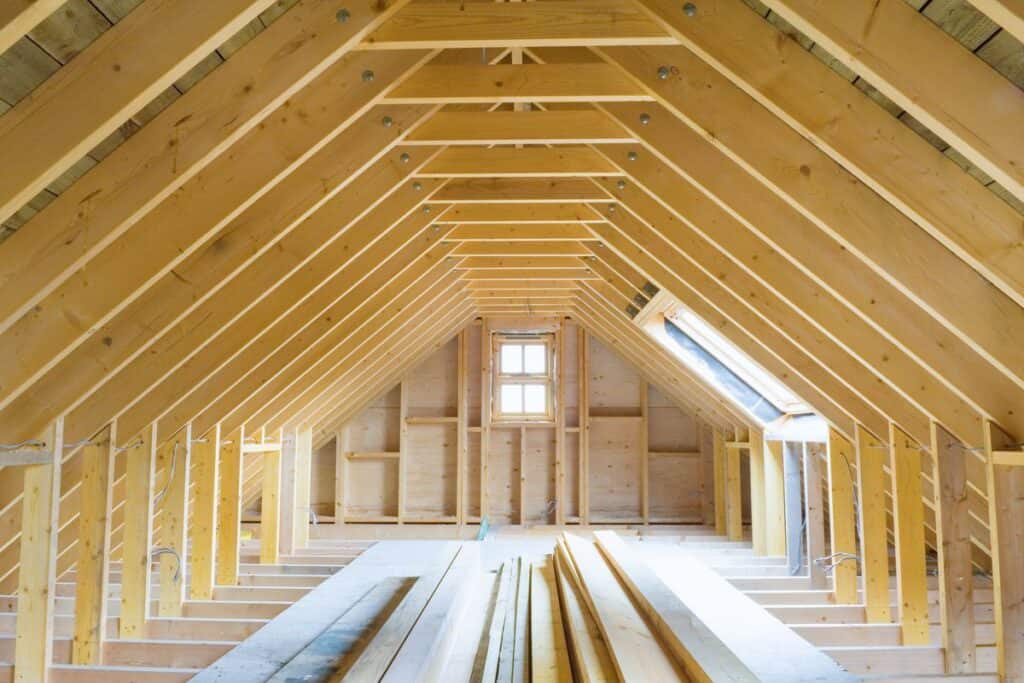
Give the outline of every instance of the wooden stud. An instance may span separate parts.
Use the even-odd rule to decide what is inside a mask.
[[[279,546],[281,517],[280,510],[281,486],[281,450],[275,450],[264,453],[261,457],[263,462],[262,475],[263,479],[262,490],[260,522],[260,563],[265,564],[279,564],[280,550]]]
[[[304,426],[297,429],[295,435],[296,442],[295,461],[295,487],[294,510],[292,540],[293,550],[306,548],[309,543],[311,517],[312,519],[311,492],[313,459],[312,446],[312,431],[310,427]]]
[[[713,432],[714,499],[714,519],[715,533],[720,536],[727,535],[726,514],[726,458],[723,434],[716,428]]]
[[[753,554],[758,556],[767,555],[767,524],[766,517],[767,511],[764,444],[763,433],[754,429],[750,430],[748,449],[749,457],[750,487],[750,510]]]
[[[649,387],[647,381],[642,379],[638,384],[641,421],[640,434],[640,455],[641,459],[640,468],[641,517],[645,525],[649,524],[650,518],[649,443]]]
[[[739,541],[743,539],[742,489],[740,448],[735,445],[730,446],[728,441],[725,445],[725,470],[726,534],[729,541]]]
[[[280,555],[295,555],[295,530],[298,516],[297,501],[298,476],[300,467],[297,454],[298,441],[296,429],[292,422],[281,428],[281,440],[279,444],[264,443],[263,446],[269,448],[275,446],[280,449],[280,465],[279,534],[278,550]],[[245,452],[249,452],[250,446],[245,446]]]
[[[860,523],[862,588],[867,619],[868,623],[886,623],[891,622],[889,590],[889,567],[886,493],[889,488],[885,471],[885,445],[859,424],[856,429],[858,507],[861,513]]]
[[[770,556],[786,556],[785,487],[783,461],[783,442],[772,440],[764,443],[765,504],[766,553]]]
[[[565,351],[566,331],[565,318],[561,317],[555,335],[555,346],[554,357],[556,377],[555,382],[555,485],[555,524],[561,526],[565,524],[566,511],[565,478],[566,423],[565,412],[566,407],[565,388]]]
[[[579,493],[580,521],[582,525],[589,525],[590,521],[589,475],[589,440],[591,427],[589,386],[590,374],[590,342],[589,335],[583,326],[579,326],[577,345],[578,369],[577,377],[579,396],[578,416],[579,424],[579,465],[578,480],[580,489]]]
[[[924,515],[921,478],[921,447],[896,425],[891,423],[889,435],[890,445],[890,467],[892,471],[895,550],[896,556],[897,598],[903,645],[928,645],[929,639],[928,604],[925,560]]]
[[[939,612],[946,673],[972,673],[976,671],[976,637],[974,607],[974,568],[972,562],[972,545],[969,522],[970,516],[968,497],[968,460],[974,456],[966,446],[936,422],[932,422],[931,452],[932,456],[932,479],[934,490],[936,548],[939,577]]]
[[[825,555],[825,536],[824,503],[822,493],[822,485],[824,481],[822,474],[822,465],[817,445],[803,444],[804,496],[805,503],[806,547],[807,561],[811,585],[815,589],[823,589],[827,587],[828,581],[821,563]]]
[[[801,478],[801,467],[802,449],[801,444],[787,441],[783,445],[783,463],[786,540],[787,554],[787,564],[790,575],[797,575],[803,571],[803,549],[804,544],[803,523],[804,505]]]
[[[526,436],[527,432],[525,426],[520,426],[519,432],[519,524],[524,525],[528,524],[527,507],[527,479],[526,475],[527,471],[527,457]]]
[[[189,555],[189,598],[193,600],[212,600],[214,587],[217,531],[221,437],[219,423],[211,430],[193,442],[191,455],[194,468],[194,501],[191,520],[191,543]]]
[[[41,439],[54,455],[52,464],[31,465],[24,468],[24,486],[17,595],[16,642],[14,657],[14,682],[19,683],[36,683],[47,680],[47,672],[52,661],[54,608],[59,521],[60,479],[64,435],[62,420],[58,419],[44,434]]]
[[[988,422],[985,432],[986,471],[989,497],[989,520],[991,537],[993,589],[998,673],[1003,681],[1017,683],[1024,681],[1024,525],[1020,524],[1024,516],[1024,467],[1017,465],[998,465],[993,460],[994,453],[1006,449],[1015,441],[995,425]]]
[[[166,442],[157,450],[157,466],[164,471],[164,487],[153,503],[159,505],[159,560],[159,579],[158,614],[162,617],[181,617],[185,594],[187,567],[186,561],[187,553],[188,501],[190,489],[191,457],[191,429],[190,425]]]
[[[146,622],[150,606],[153,497],[153,487],[157,437],[156,425],[152,425],[133,443],[129,445],[126,454],[124,519],[121,550],[122,563],[121,606],[119,625],[119,637],[123,639],[141,639],[146,637]]]
[[[853,445],[833,428],[829,428],[827,447],[827,468],[829,499],[829,520],[832,573],[834,598],[838,604],[853,604],[858,601],[857,588],[857,571],[859,563],[856,539],[856,523],[853,478],[855,456]]]
[[[404,145],[476,145],[526,143],[531,144],[598,144],[631,142],[633,138],[601,111],[583,110],[564,111],[550,110],[543,111],[519,112],[477,112],[439,111],[409,134],[404,141]]]
[[[466,469],[468,465],[468,380],[467,376],[469,360],[468,331],[463,329],[459,334],[457,340],[457,409],[456,478],[456,514],[457,524],[461,527],[465,523],[466,513],[465,506]]]
[[[344,526],[345,520],[347,497],[347,465],[348,459],[345,455],[351,451],[349,424],[345,424],[340,430],[335,432],[335,491],[334,512],[335,524]]]
[[[242,457],[241,450],[245,433],[244,427],[222,435],[223,439],[220,445],[220,467],[216,551],[216,584],[221,585],[238,585],[241,521]]]
[[[405,515],[406,505],[407,472],[406,472],[408,453],[408,441],[409,437],[408,422],[409,394],[407,377],[403,376],[400,383],[400,441],[398,469],[398,508],[397,515],[399,524],[403,523]]]
[[[482,521],[488,517],[488,493],[489,479],[488,458],[491,424],[492,395],[491,378],[493,355],[491,330],[488,318],[484,317],[481,323],[481,347],[480,351],[481,365],[480,426],[480,516]]]
[[[79,533],[77,550],[74,630],[71,660],[74,665],[99,665],[101,661],[106,632],[111,541],[111,512],[113,508],[113,487],[116,452],[116,422],[91,439],[80,454],[82,477],[79,487]]]
[[[4,53],[14,44],[54,12],[63,4],[62,0],[19,0],[5,4],[0,8],[0,53]]]

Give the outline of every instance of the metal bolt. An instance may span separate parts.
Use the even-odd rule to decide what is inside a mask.
[[[626,187],[626,183],[625,181],[620,179],[616,184],[617,188],[620,190],[624,190]]]
[[[614,204],[610,204],[608,207],[608,212],[610,213],[614,213],[616,210],[616,208]]]
[[[631,161],[636,161],[638,158],[638,154],[634,151],[630,151],[627,155],[628,160]]]
[[[336,14],[336,20],[341,23],[346,23],[351,16],[348,10],[343,8],[339,10]]]
[[[429,214],[431,210],[430,206],[426,205],[424,205],[422,209],[423,213],[425,213]]]
[[[381,121],[382,125],[386,128],[390,128],[393,124],[393,119],[389,116],[384,116]]]
[[[657,71],[657,75],[660,80],[667,80],[672,70],[667,66],[660,66]]]
[[[412,183],[412,189],[416,191],[420,191],[422,189],[422,185],[420,182],[416,181]]]
[[[373,70],[365,70],[362,74],[362,80],[365,82],[369,82],[373,81],[375,76]]]
[[[411,156],[407,153],[403,153],[400,155],[400,159],[401,163],[409,163]]]
[[[642,125],[648,125],[651,120],[651,116],[646,113],[642,113],[639,118],[639,120]]]
[[[435,224],[431,226],[431,228],[433,232],[437,232],[440,230],[440,226],[436,224]]]
[[[691,17],[695,16],[697,12],[697,8],[695,4],[688,2],[683,5],[683,10],[687,17]]]

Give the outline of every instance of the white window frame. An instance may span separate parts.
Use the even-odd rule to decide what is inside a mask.
[[[510,334],[494,333],[492,337],[492,420],[500,423],[547,422],[554,422],[555,414],[554,398],[555,368],[555,335],[551,333],[523,334]],[[545,413],[507,413],[502,411],[501,394],[503,385],[535,385],[542,384],[546,387],[545,400]],[[527,346],[532,345],[542,345],[545,350],[545,373],[506,373],[502,371],[501,360],[502,347],[510,344]]]

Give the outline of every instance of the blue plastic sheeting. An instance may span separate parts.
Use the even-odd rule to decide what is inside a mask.
[[[712,375],[722,391],[764,423],[770,423],[783,416],[783,412],[686,333],[667,319],[664,320],[665,330],[668,335],[691,360],[693,364],[701,366]]]

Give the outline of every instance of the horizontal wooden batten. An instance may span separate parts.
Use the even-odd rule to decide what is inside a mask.
[[[548,203],[610,201],[609,195],[589,179],[581,178],[563,178],[537,177],[536,178],[460,179],[450,181],[434,195],[433,200],[448,203]]]
[[[534,290],[538,291],[573,290],[580,288],[579,282],[572,280],[531,280],[521,279],[519,280],[497,281],[467,281],[466,286],[467,291],[479,290],[490,291],[499,291],[504,290],[517,291]]]
[[[516,269],[472,270],[464,272],[463,279],[474,280],[513,280],[517,281],[540,280],[573,280],[600,279],[597,275],[586,269],[582,268],[572,269],[566,268],[536,271]]]
[[[492,242],[468,241],[462,243],[451,252],[453,256],[517,257],[524,256],[572,256],[581,257],[591,255],[592,251],[582,243],[574,241],[535,241],[510,242],[496,241]]]
[[[558,223],[580,223],[588,221],[603,221],[603,217],[590,207],[576,203],[555,202],[534,204],[481,202],[482,203],[466,203],[453,206],[436,219],[436,223],[475,224],[532,224],[539,223],[547,225]],[[547,233],[538,231],[542,235]]]
[[[263,453],[276,452],[280,451],[282,447],[282,443],[254,443],[244,444],[242,447],[242,454],[255,453]]]
[[[583,263],[579,258],[568,256],[511,256],[505,257],[475,256],[464,258],[454,267],[459,270],[525,269],[547,270],[583,267]]]
[[[493,47],[497,48],[543,46],[628,45],[654,45],[675,44],[675,40],[628,0],[553,0],[541,3],[414,3],[407,6],[360,44],[360,49],[444,49]]]
[[[650,95],[634,81],[612,66],[599,63],[580,64],[474,65],[429,65],[422,68],[385,96],[384,102],[412,104],[476,104],[501,103],[606,102],[651,101]]]
[[[621,175],[620,171],[602,155],[588,147],[534,147],[526,148],[504,147],[483,148],[471,147],[457,147],[446,149],[425,165],[416,175],[421,177],[456,178],[503,177],[567,177]]]
[[[596,239],[592,232],[583,224],[545,223],[527,224],[460,225],[446,236],[448,241],[467,241],[478,242],[499,241],[504,245],[508,242],[543,242],[547,243],[564,242],[573,242]]]
[[[439,112],[414,130],[405,140],[405,145],[570,144],[609,144],[633,142],[635,138],[625,129],[602,112],[594,110],[566,111],[551,110],[522,112]]]

